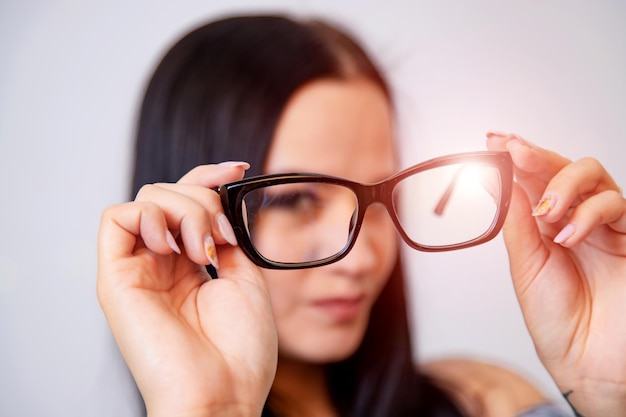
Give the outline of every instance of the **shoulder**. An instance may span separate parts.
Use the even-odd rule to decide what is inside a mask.
[[[470,416],[499,417],[514,417],[523,411],[548,401],[546,397],[534,386],[521,376],[503,367],[474,360],[458,359],[447,359],[427,363],[421,366],[421,371],[431,378],[434,383],[450,395],[460,408]]]

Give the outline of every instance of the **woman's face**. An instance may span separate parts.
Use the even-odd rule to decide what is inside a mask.
[[[278,331],[280,355],[285,358],[315,363],[326,363],[344,359],[355,351],[363,337],[372,307],[387,280],[396,261],[398,250],[395,229],[384,207],[377,204],[369,207],[361,231],[351,252],[341,261],[323,267],[300,270],[263,270],[271,295],[274,315]],[[396,172],[397,164],[393,142],[392,113],[389,102],[380,88],[370,81],[358,79],[348,81],[324,79],[308,84],[296,92],[289,102],[279,121],[267,160],[266,173],[297,172],[313,172],[337,176],[364,183],[378,182]],[[279,239],[275,234],[268,239]]]

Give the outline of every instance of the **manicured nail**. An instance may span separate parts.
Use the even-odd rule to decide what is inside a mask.
[[[208,235],[205,239],[204,243],[205,247],[205,253],[207,257],[207,258],[211,264],[215,269],[219,269],[219,265],[217,257],[217,253],[214,241],[212,237]]]
[[[507,137],[511,135],[508,133],[497,131],[489,131],[485,134],[488,136],[494,136]]]
[[[233,246],[237,246],[237,241],[232,227],[230,223],[224,213],[219,213],[216,218],[219,231],[226,241]]]
[[[240,161],[226,161],[221,163],[218,165],[225,167],[241,167],[245,170],[249,169],[250,168],[250,164],[246,162]]]
[[[554,207],[556,203],[556,197],[551,194],[543,196],[533,211],[532,215],[536,217],[545,215],[549,213]]]
[[[169,247],[176,253],[180,255],[181,254],[181,250],[172,234],[169,230],[166,230],[166,232],[165,236]]]
[[[554,239],[553,241],[558,244],[560,244],[571,238],[575,231],[575,225],[573,224],[568,224],[560,231]]]

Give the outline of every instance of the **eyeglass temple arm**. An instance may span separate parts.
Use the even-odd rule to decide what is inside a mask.
[[[461,172],[465,167],[463,164],[455,173],[452,179],[446,188],[444,192],[440,198],[433,212],[438,216],[442,216],[454,189],[458,181],[459,176]]]

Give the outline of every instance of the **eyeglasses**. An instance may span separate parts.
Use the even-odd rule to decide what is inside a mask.
[[[449,155],[435,158],[408,168],[383,181],[373,184],[362,184],[341,178],[316,174],[298,173],[265,175],[250,178],[227,184],[218,189],[224,210],[232,225],[240,247],[254,263],[261,267],[275,269],[297,269],[321,266],[335,262],[347,255],[357,239],[368,207],[374,203],[382,203],[403,240],[414,249],[433,252],[459,249],[478,245],[493,239],[500,230],[508,210],[512,188],[513,170],[510,155],[506,152],[483,151]]]

